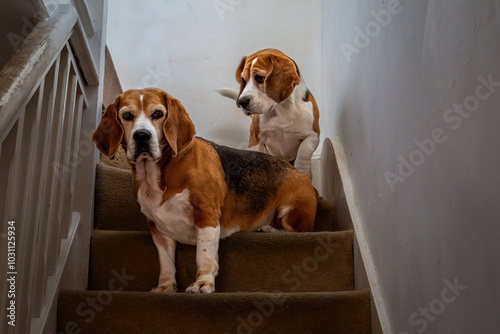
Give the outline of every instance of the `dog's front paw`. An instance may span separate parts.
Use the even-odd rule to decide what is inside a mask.
[[[172,293],[177,291],[177,284],[174,282],[169,282],[169,283],[162,285],[159,286],[152,289],[151,292],[160,293]]]
[[[210,293],[215,292],[215,285],[213,281],[205,280],[193,282],[186,290],[187,293]]]

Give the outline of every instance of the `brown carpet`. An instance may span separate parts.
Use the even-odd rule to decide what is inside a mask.
[[[325,232],[283,235],[264,233],[238,233],[220,242],[219,257],[220,270],[216,280],[216,291],[221,292],[271,292],[277,289],[286,292],[307,292],[352,290],[354,286],[353,260],[352,247],[353,235],[351,231],[334,233]],[[156,249],[148,232],[96,231],[92,237],[91,248],[89,290],[99,290],[105,288],[113,277],[112,271],[124,269],[127,274],[137,277],[125,288],[129,291],[150,291],[157,284],[159,269]],[[195,247],[186,245],[178,244],[176,257],[177,267],[177,280],[179,291],[184,291],[196,278]]]
[[[210,334],[215,333],[259,333],[286,334],[305,333],[366,334],[370,333],[370,317],[362,315],[369,313],[370,304],[368,291],[269,294],[265,293],[216,293],[209,295],[193,295],[180,293],[172,294],[156,294],[144,292],[119,292],[109,293],[93,291],[68,291],[60,293],[58,308],[59,315],[58,322],[58,332],[69,326],[73,328],[75,333],[127,334],[168,333]],[[80,306],[87,298],[97,303],[96,311],[90,306]]]
[[[178,293],[158,294],[145,292],[156,286],[159,272],[157,253],[147,229],[146,221],[132,195],[131,175],[122,153],[114,160],[102,160],[97,169],[95,208],[95,230],[92,236],[88,291],[62,291],[59,296],[58,311],[58,333],[286,333],[370,333],[370,291],[354,291],[353,231],[335,232],[334,205],[323,200],[319,202],[314,232],[273,234],[259,233],[237,233],[221,241],[219,254],[220,268],[216,283],[216,293],[209,295],[189,295],[182,292],[196,277],[195,247],[178,244],[176,258]]]

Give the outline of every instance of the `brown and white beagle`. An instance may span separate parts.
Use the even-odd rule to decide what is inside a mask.
[[[259,229],[270,232],[281,230],[290,231],[312,231],[316,212],[318,196],[309,179],[284,160],[259,152],[239,150],[222,146],[195,136],[195,127],[180,102],[161,90],[154,88],[138,90],[129,90],[118,96],[113,104],[108,106],[93,137],[93,141],[101,152],[108,157],[114,157],[120,145],[125,149],[128,162],[133,172],[133,191],[142,211],[148,219],[152,237],[158,251],[161,271],[158,284],[152,291],[159,292],[176,291],[175,266],[176,241],[196,246],[197,278],[185,291],[192,293],[209,293],[215,291],[215,278],[218,272],[218,250],[219,240],[239,231],[253,231]]]
[[[312,179],[311,164],[311,158],[319,143],[319,109],[313,96],[308,89],[295,62],[279,50],[273,49],[264,49],[242,59],[236,71],[236,79],[240,85],[240,92],[225,88],[217,91],[222,95],[234,99],[243,112],[252,117],[249,140],[249,147],[255,150],[280,157],[292,163],[299,170]]]

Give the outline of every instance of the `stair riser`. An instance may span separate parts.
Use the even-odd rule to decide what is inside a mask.
[[[82,333],[257,333],[335,333],[362,334],[370,333],[370,300],[368,291],[353,291],[337,293],[267,294],[223,294],[201,295],[175,294],[165,295],[150,293],[113,293],[105,299],[96,292],[62,292],[59,298],[58,315],[58,332],[63,332],[69,328]]]
[[[132,184],[132,176],[130,170],[124,170],[108,166],[98,163],[96,171],[95,207],[94,218],[94,224],[96,229],[111,230],[134,230],[143,231],[148,229],[147,221],[144,215],[140,212],[140,208],[133,195]]]
[[[238,233],[220,242],[219,253],[219,274],[216,280],[216,291],[221,292],[250,291],[274,292],[331,291],[350,290],[354,288],[352,241],[352,232],[340,232],[336,233],[322,232],[320,233],[290,234],[286,239],[274,234],[254,233]],[[145,232],[119,232],[95,231],[91,244],[90,275],[89,290],[107,289],[118,271],[135,277],[123,288],[128,291],[149,291],[157,285],[159,270],[157,252],[149,234]],[[195,280],[196,274],[195,247],[178,244],[176,257],[178,290],[183,291]]]

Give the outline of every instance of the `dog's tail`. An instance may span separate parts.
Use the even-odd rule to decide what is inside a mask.
[[[220,88],[215,91],[222,95],[235,101],[238,99],[239,92],[236,90],[229,88],[227,88],[223,87],[225,88]]]

